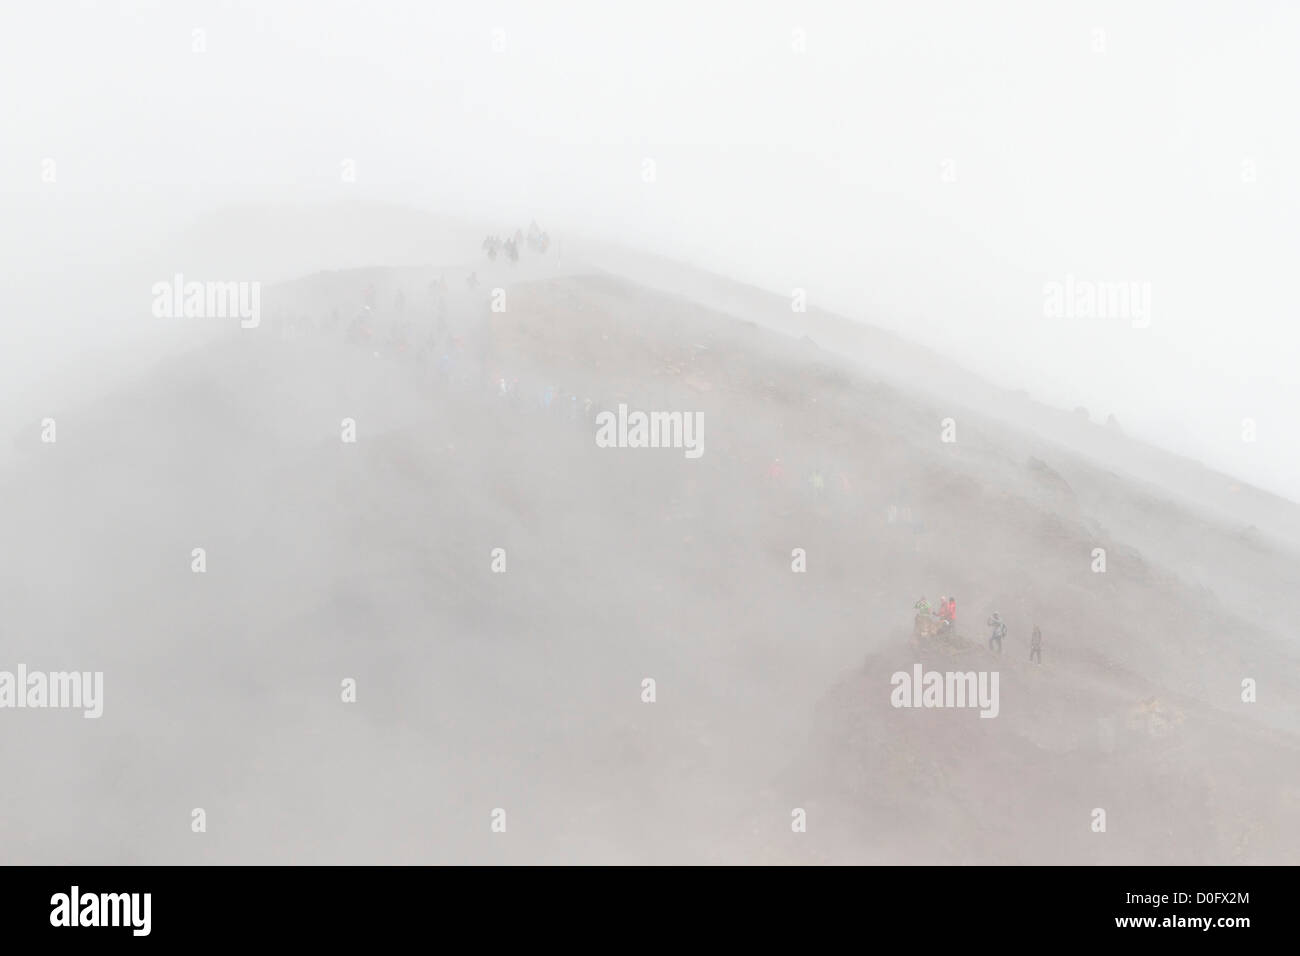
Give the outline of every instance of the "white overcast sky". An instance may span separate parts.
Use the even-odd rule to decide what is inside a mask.
[[[237,199],[381,198],[610,236],[784,292],[803,286],[813,302],[898,331],[1005,385],[1065,407],[1085,404],[1099,420],[1112,411],[1130,432],[1300,500],[1297,300],[1293,292],[1300,250],[1300,3],[999,3],[635,3],[331,2],[71,4],[7,2],[0,13],[0,253],[6,282],[109,263],[195,215]],[[1142,330],[1120,319],[1051,319],[1044,315],[1043,283],[1065,279],[1151,283],[1152,323]],[[0,344],[21,353],[24,316],[8,316]],[[340,182],[342,160],[356,160],[357,183]],[[1242,442],[1242,419],[1257,421],[1258,441]],[[40,179],[45,158],[57,162],[57,182]],[[644,159],[655,160],[656,182],[641,180]],[[194,53],[194,30],[202,30],[207,52]]]

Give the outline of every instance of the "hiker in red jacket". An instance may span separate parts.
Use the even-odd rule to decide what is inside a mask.
[[[955,619],[956,607],[955,598],[948,596],[941,606],[940,613],[941,622],[945,627],[950,628],[955,627]]]

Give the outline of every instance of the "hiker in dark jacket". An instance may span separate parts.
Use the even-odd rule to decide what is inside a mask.
[[[1002,643],[1006,633],[1006,628],[1005,623],[1001,620],[998,612],[994,612],[992,616],[987,622],[988,626],[992,629],[989,641],[989,649],[993,651],[995,643],[998,655],[1002,653]]]

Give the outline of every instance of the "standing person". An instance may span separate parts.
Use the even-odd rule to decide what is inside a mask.
[[[1030,661],[1041,665],[1041,654],[1042,638],[1040,629],[1036,624],[1033,629],[1031,641]]]
[[[439,295],[434,301],[433,309],[434,319],[434,326],[436,334],[441,337],[445,337],[448,333],[447,312],[445,299]]]
[[[993,651],[995,643],[998,655],[1002,654],[1002,647],[1003,639],[1006,634],[1006,627],[998,612],[994,612],[986,624],[992,628],[989,643],[989,649]]]

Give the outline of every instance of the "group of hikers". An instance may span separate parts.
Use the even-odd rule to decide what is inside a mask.
[[[513,235],[507,235],[504,239],[494,235],[489,235],[484,239],[481,247],[491,261],[495,261],[498,253],[502,253],[511,264],[518,262],[521,248],[526,244],[531,251],[544,255],[550,249],[550,235],[539,228],[534,219],[530,224],[527,233],[520,229],[516,229]]]
[[[423,295],[407,295],[411,287],[382,289],[376,282],[365,283],[350,318],[337,307],[329,307],[319,319],[292,313],[274,319],[282,338],[298,338],[305,334],[322,332],[340,335],[346,343],[407,364],[420,376],[441,387],[465,391],[513,409],[533,411],[576,424],[591,425],[599,411],[613,403],[579,391],[577,382],[566,388],[562,383],[546,380],[522,381],[508,369],[508,357],[494,345],[488,289],[473,270],[461,282],[449,283],[446,271],[429,281]],[[489,236],[483,243],[491,258],[504,249],[507,258],[514,259],[522,243],[538,253],[546,253],[552,239],[534,223],[504,240]]]
[[[450,290],[444,273],[428,283],[428,293],[432,306],[427,339],[421,341],[415,329],[426,323],[412,311],[408,311],[405,291],[397,289],[391,307],[385,310],[381,319],[377,290],[372,282],[362,290],[360,309],[352,318],[345,332],[345,339],[350,344],[385,348],[395,352],[426,351],[434,346],[436,339],[449,338],[447,294]],[[466,287],[471,293],[478,289],[479,283],[476,273],[471,273],[466,280]],[[330,325],[338,325],[338,312],[335,308]]]
[[[801,469],[792,469],[793,474],[787,475],[786,465],[781,457],[775,457],[766,467],[765,475],[767,484],[774,487],[805,486],[813,501],[821,501],[823,497],[848,501],[853,499],[853,486],[848,472],[840,468],[830,468],[815,464],[805,478]]]
[[[522,381],[512,373],[510,358],[496,346],[488,290],[494,282],[492,267],[484,267],[486,278],[483,282],[472,269],[464,278],[450,282],[446,271],[427,281],[427,287],[383,285],[375,281],[366,282],[350,315],[333,306],[320,320],[287,316],[282,324],[294,339],[304,331],[340,333],[346,343],[408,365],[422,379],[445,389],[468,391],[511,408],[540,412],[572,423],[591,424],[597,414],[635,396],[626,394],[626,383],[611,384],[607,401],[578,382]],[[765,464],[767,484],[775,490],[802,492],[815,507],[841,511],[861,504],[848,470],[823,460],[799,465],[777,457]],[[492,259],[500,250],[513,259],[522,243],[543,254],[552,240],[535,222],[504,239],[488,235],[482,245]],[[889,508],[889,523],[897,523],[896,508]],[[903,507],[903,522],[911,523],[910,508]]]
[[[360,309],[345,330],[345,341],[397,357],[407,356],[417,369],[433,371],[432,380],[445,388],[452,385],[493,397],[514,409],[532,409],[575,422],[591,423],[602,403],[550,382],[523,383],[500,365],[503,357],[493,345],[487,310],[477,273],[471,271],[464,281],[466,292],[455,298],[444,272],[430,282],[427,288],[428,314],[423,307],[408,309],[405,291],[396,290],[390,304],[380,304],[380,295],[372,282],[362,289]],[[545,249],[550,239],[533,224],[527,238],[539,252]],[[450,322],[456,301],[459,322]]]
[[[952,632],[955,627],[956,615],[956,602],[953,596],[941,596],[937,605],[931,605],[923,596],[914,605],[914,609],[919,617],[929,617],[937,620],[940,633],[947,634]],[[988,645],[989,650],[1001,654],[1004,640],[1007,634],[1007,628],[999,613],[995,611],[985,624],[991,629]],[[1029,658],[1031,662],[1041,664],[1042,637],[1040,628],[1035,623],[1032,633]]]

